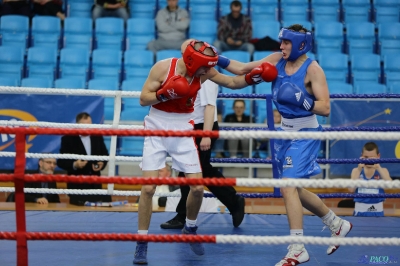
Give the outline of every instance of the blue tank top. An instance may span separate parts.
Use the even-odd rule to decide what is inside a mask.
[[[354,198],[354,201],[357,202],[366,203],[370,204],[382,202],[386,199],[384,198]],[[360,174],[360,179],[368,181],[371,180],[382,180],[378,171],[375,171],[372,178],[368,179],[365,174],[363,169]],[[363,188],[357,188],[355,192],[356,193],[360,193],[362,189]],[[384,193],[384,189],[380,188],[378,190],[379,192],[377,193]]]
[[[296,118],[305,117],[313,115],[313,113],[292,105],[281,105],[276,101],[277,93],[281,85],[286,82],[290,82],[297,85],[303,92],[307,96],[316,101],[316,98],[308,93],[304,85],[304,80],[307,73],[308,66],[312,63],[312,59],[308,58],[297,71],[297,72],[292,75],[287,75],[285,71],[285,67],[287,62],[285,59],[281,58],[279,62],[275,65],[278,71],[278,75],[276,79],[272,83],[272,91],[273,99],[274,103],[281,115],[285,118],[290,118],[288,119]]]

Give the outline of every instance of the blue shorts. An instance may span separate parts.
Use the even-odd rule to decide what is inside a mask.
[[[321,143],[321,140],[305,139],[296,139],[292,140],[288,139],[274,139],[275,158],[278,163],[279,178],[308,178],[311,176],[321,173],[321,169],[316,160],[317,159]],[[299,131],[322,131],[322,127],[320,126],[317,128],[304,128]],[[277,131],[283,131],[280,127]]]

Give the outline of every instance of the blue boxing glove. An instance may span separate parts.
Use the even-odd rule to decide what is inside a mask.
[[[277,102],[284,105],[286,104],[290,104],[298,107],[303,109],[307,111],[312,111],[314,107],[315,103],[314,100],[304,94],[300,88],[296,85],[292,83],[288,82],[286,82],[281,85],[278,91],[277,96]]]

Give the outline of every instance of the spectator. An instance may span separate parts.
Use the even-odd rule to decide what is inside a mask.
[[[60,203],[59,194],[33,193],[25,193],[25,202],[35,202],[39,204]],[[54,174],[54,170],[57,166],[56,159],[52,158],[40,158],[38,164],[38,170],[35,172],[42,174]],[[56,182],[26,182],[24,188],[46,188],[53,189],[57,188]],[[14,193],[11,193],[8,197],[6,201],[9,202],[14,202]]]
[[[55,16],[59,17],[62,21],[65,19],[65,15],[62,9],[62,1],[52,0],[34,0],[34,4],[33,9],[35,14],[43,16]]]
[[[1,16],[10,15],[18,15],[30,17],[31,15],[31,9],[30,4],[28,0],[3,0],[1,12]]]
[[[106,147],[102,136],[74,136],[66,135],[61,138],[60,154],[73,154],[103,156],[108,156],[108,151]],[[100,171],[106,167],[107,162],[99,161],[76,160],[72,159],[59,159],[56,164],[61,168],[67,171],[69,175],[95,175],[100,176]],[[69,195],[71,204],[79,205],[83,205],[87,202],[111,202],[111,195]],[[69,183],[67,185],[67,189],[102,189],[102,184],[78,183]],[[85,112],[77,114],[76,118],[76,122],[80,124],[92,124],[92,120],[89,114]]]
[[[229,123],[251,123],[250,116],[244,114],[245,108],[245,100],[234,100],[233,107],[234,113],[228,114],[225,117],[224,122]],[[239,152],[242,154],[244,158],[249,158],[249,139],[230,139],[225,141],[227,146],[228,146],[228,150],[231,158],[237,158]]]
[[[100,17],[118,17],[124,19],[125,23],[129,18],[129,15],[126,7],[127,3],[127,0],[95,0],[95,4],[93,5],[92,12],[92,17],[93,21]]]
[[[152,41],[148,43],[147,48],[155,53],[160,50],[170,49],[179,50],[182,44],[186,39],[186,32],[189,26],[190,21],[188,11],[178,6],[178,0],[167,0],[167,6],[157,12],[156,19],[156,24],[158,36],[158,39]]]
[[[241,13],[242,5],[240,1],[232,1],[230,7],[232,12],[225,16],[224,16],[219,20],[218,31],[218,40],[214,41],[214,45],[219,52],[225,52],[223,51],[233,50],[246,51],[253,54],[255,48],[253,44],[249,42],[252,37],[252,26],[251,21],[249,17]]]
[[[378,162],[378,164],[360,163],[357,168],[353,168],[351,175],[352,180],[387,180],[392,180],[388,171],[387,168],[382,168]],[[354,198],[355,205],[354,216],[371,216],[375,217],[380,216],[384,216],[383,205],[384,198]],[[367,142],[363,147],[360,159],[379,159],[380,157],[379,149],[376,143],[372,142]],[[351,192],[371,194],[384,193],[384,190],[381,188],[360,188],[354,189],[352,188],[348,190],[352,191]]]

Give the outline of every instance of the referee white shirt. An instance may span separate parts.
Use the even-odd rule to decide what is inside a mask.
[[[193,119],[196,125],[197,124],[204,123],[204,111],[206,106],[209,105],[216,106],[216,101],[218,94],[218,85],[210,80],[206,80],[203,84],[202,82],[201,88],[198,92],[194,105]],[[217,121],[217,108],[215,108],[214,121],[214,122]]]

